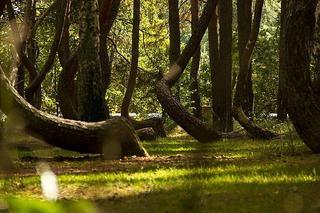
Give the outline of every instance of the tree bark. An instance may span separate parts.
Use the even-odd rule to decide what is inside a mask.
[[[242,55],[243,53],[250,35],[252,22],[252,0],[237,0],[237,6],[238,34],[238,42],[239,60],[239,65],[241,66],[245,64],[240,61],[241,60],[243,59]],[[252,77],[252,60],[248,63],[250,63],[249,67],[245,68],[239,68],[242,69],[250,69],[246,72],[248,73],[246,90],[246,97],[243,103],[243,109],[246,115],[252,117],[254,106],[253,108],[254,102],[253,104],[254,99]]]
[[[129,108],[130,104],[133,94],[136,83],[137,74],[138,70],[139,54],[139,39],[140,17],[140,0],[134,0],[133,17],[133,21],[132,40],[131,61],[131,66],[129,76],[128,83],[124,98],[122,103],[121,110],[121,116],[128,118],[129,118]]]
[[[280,120],[286,120],[287,118],[286,101],[286,97],[283,90],[280,88],[282,88],[281,84],[283,84],[283,78],[282,73],[284,72],[285,66],[284,60],[285,44],[284,36],[285,20],[287,8],[287,0],[281,0],[281,6],[280,25],[280,32],[279,51],[279,76],[278,87],[277,106],[277,118]]]
[[[201,142],[209,142],[221,138],[221,134],[213,129],[213,127],[198,119],[189,113],[181,104],[177,99],[172,96],[171,92],[171,88],[179,79],[186,67],[190,59],[194,54],[197,49],[208,26],[213,14],[214,8],[216,7],[217,1],[213,0],[207,2],[200,19],[198,23],[198,27],[194,34],[193,33],[191,37],[185,48],[180,56],[176,62],[170,67],[169,71],[157,84],[156,88],[156,92],[158,99],[162,106],[171,118],[188,133],[197,140]]]
[[[211,94],[212,118],[212,125],[217,129],[219,119],[218,115],[214,112],[215,100],[219,98],[220,97],[215,97],[216,93],[214,92],[215,88],[214,84],[216,75],[215,74],[219,68],[219,44],[218,39],[219,41],[218,34],[218,19],[217,8],[215,8],[213,12],[213,15],[211,20],[209,24],[208,31],[209,50],[210,66],[211,86],[211,90],[212,90]]]
[[[61,112],[64,118],[75,119],[79,119],[78,111],[77,94],[77,90],[76,86],[75,77],[78,71],[78,65],[77,52],[68,57],[64,64],[62,72],[59,76],[58,91],[58,99],[60,107]],[[100,56],[101,66],[103,78],[103,91],[106,91],[109,86],[111,77],[111,70],[107,48],[107,36],[110,31],[114,21],[117,15],[120,4],[120,0],[113,0],[111,9],[107,17],[105,13],[109,11],[105,9],[100,9],[100,14],[99,19],[104,21],[100,24],[100,50],[99,54]],[[109,115],[108,111],[108,107],[105,102],[104,106],[107,116]],[[103,14],[106,19],[102,18]],[[64,41],[60,44],[63,45]]]
[[[87,121],[99,121],[107,119],[107,113],[104,106],[105,99],[103,91],[103,86],[101,64],[99,53],[100,43],[99,34],[100,32],[99,27],[98,0],[81,0],[80,17],[80,30],[79,34],[80,40],[80,44],[78,57],[79,61],[79,71],[77,81],[78,98],[79,108],[78,106],[80,120]]]
[[[195,117],[202,119],[202,111],[200,94],[198,77],[199,69],[201,54],[201,49],[200,44],[198,48],[193,56],[191,68],[190,73],[190,81],[191,101],[191,105],[192,111]],[[199,15],[199,4],[198,0],[191,0],[191,10],[192,18],[191,23],[192,33],[194,33],[196,29],[197,23],[198,25]]]
[[[285,68],[282,73],[284,82],[281,86],[287,97],[288,102],[287,107],[288,113],[298,134],[306,145],[315,153],[320,153],[320,133],[319,129],[320,123],[320,107],[319,96],[314,91],[311,85],[310,76],[310,60],[312,49],[313,35],[316,23],[316,15],[318,20],[319,14],[319,10],[315,15],[316,8],[320,6],[318,0],[289,0],[284,32],[285,46],[284,58]]]
[[[273,138],[277,135],[269,131],[260,127],[250,120],[245,114],[242,107],[247,93],[247,87],[246,89],[248,78],[248,72],[254,48],[258,37],[261,19],[264,0],[257,0],[255,6],[255,10],[253,22],[251,29],[250,35],[243,53],[242,54],[242,59],[240,60],[241,64],[237,80],[236,90],[233,103],[233,115],[236,120],[240,123],[251,136],[256,138],[267,139]]]
[[[179,5],[179,0],[168,0],[169,8],[169,36],[170,40],[169,55],[169,60],[170,66],[172,66],[178,58],[180,55],[181,49],[180,45],[181,43],[180,26]],[[180,99],[180,85],[178,84],[176,85],[175,86],[175,96],[179,101]]]
[[[233,12],[231,0],[220,0],[218,10],[219,8],[219,23],[220,29],[219,33],[220,37],[219,50],[219,69],[215,70],[214,77],[213,88],[214,98],[214,102],[213,108],[219,119],[217,123],[217,130],[224,132],[229,132],[233,130],[232,111],[232,90],[231,86],[232,76],[232,16]]]
[[[19,121],[24,130],[29,133],[54,146],[73,151],[85,153],[92,153],[105,154],[107,158],[118,159],[122,157],[135,155],[140,156],[148,156],[147,152],[144,149],[139,142],[139,140],[128,120],[123,118],[113,119],[106,121],[94,123],[90,123],[59,118],[48,114],[38,110],[28,103],[20,96],[18,94],[10,84],[1,67],[0,68],[0,109],[9,116],[15,116],[16,121]]]
[[[161,137],[166,137],[166,133],[164,128],[163,123],[161,118],[156,118],[156,117],[154,118],[150,118],[145,120],[139,121],[131,120],[131,122],[135,129],[138,130],[148,128],[152,128],[156,137],[160,136]]]
[[[28,86],[25,91],[26,99],[31,102],[34,100],[34,95],[37,90],[38,90],[46,76],[50,71],[55,60],[55,57],[59,47],[62,36],[64,29],[65,22],[63,21],[65,20],[68,2],[70,0],[58,0],[56,6],[56,21],[57,23],[55,29],[55,34],[54,39],[49,51],[49,55],[42,68],[38,75],[36,76]],[[31,62],[33,65],[35,64]]]

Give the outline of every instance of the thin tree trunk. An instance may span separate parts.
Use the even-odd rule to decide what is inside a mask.
[[[214,76],[215,74],[213,85],[214,98],[214,103],[213,108],[219,119],[217,127],[219,131],[225,132],[229,132],[233,130],[232,111],[232,60],[232,10],[232,0],[219,0],[219,21],[220,31],[219,62],[219,69],[215,70]]]
[[[179,0],[168,0],[169,8],[169,35],[170,39],[169,56],[169,62],[171,67],[176,61],[180,55],[181,50],[180,46],[181,42],[180,29],[179,5]],[[180,99],[180,85],[176,83],[175,88],[175,96],[179,101]]]
[[[219,52],[218,23],[218,19],[217,8],[215,8],[213,12],[214,13],[210,22],[208,29],[209,52],[210,63],[211,87],[212,92],[211,96],[212,112],[212,124],[217,130],[219,119],[218,115],[214,112],[215,100],[215,99],[220,97],[215,97],[216,93],[214,92],[215,88],[214,84],[216,75],[215,74],[219,68]]]
[[[129,118],[129,108],[132,97],[136,83],[137,73],[138,69],[139,53],[139,36],[140,14],[140,0],[134,0],[133,17],[133,21],[132,40],[131,61],[131,67],[129,75],[128,83],[124,98],[122,103],[121,110],[121,116],[128,118]]]
[[[197,49],[208,26],[213,14],[214,8],[216,7],[217,1],[213,0],[207,2],[200,19],[198,23],[198,27],[194,34],[193,33],[191,37],[181,55],[175,63],[170,67],[169,71],[157,84],[156,91],[158,99],[161,104],[170,117],[189,134],[196,139],[201,142],[208,142],[219,139],[222,135],[218,132],[214,130],[211,126],[204,122],[198,119],[192,115],[183,107],[179,101],[172,96],[171,92],[171,88],[179,79],[186,67],[190,59],[194,54]]]
[[[238,42],[239,60],[239,65],[241,66],[245,64],[240,61],[241,60],[243,59],[242,55],[243,53],[250,35],[252,22],[252,0],[237,0],[237,8],[238,14],[237,12],[238,26]],[[252,82],[252,61],[249,61],[250,65],[248,68],[248,73],[246,90],[246,97],[243,103],[243,109],[246,115],[252,117],[253,111],[253,104],[254,98]],[[239,69],[243,69],[245,68],[241,68]]]
[[[273,133],[258,126],[250,120],[245,114],[242,107],[247,94],[247,87],[246,89],[248,78],[248,72],[250,65],[250,63],[255,45],[258,37],[261,19],[264,0],[257,0],[255,6],[255,10],[253,22],[251,29],[250,35],[240,61],[243,63],[240,67],[239,73],[237,79],[236,90],[233,103],[233,115],[236,120],[242,125],[251,136],[256,138],[267,139],[273,138],[277,135]]]
[[[287,8],[287,0],[281,0],[281,6],[280,25],[280,32],[279,51],[279,75],[277,103],[277,118],[280,120],[286,120],[287,118],[286,101],[286,97],[283,90],[280,88],[282,88],[281,84],[283,84],[283,78],[282,73],[284,72],[285,66],[284,59],[285,43],[284,36],[285,20]]]
[[[200,44],[198,48],[193,56],[191,68],[190,73],[190,82],[191,100],[191,106],[194,116],[200,119],[202,119],[202,113],[201,102],[199,86],[199,82],[198,77],[201,54],[201,49]],[[191,7],[192,19],[191,23],[192,33],[195,33],[196,27],[198,23],[199,17],[199,4],[198,0],[191,0]]]
[[[26,98],[28,101],[32,101],[34,99],[34,95],[41,85],[41,84],[44,80],[46,76],[50,71],[55,60],[55,57],[58,50],[64,29],[64,21],[67,14],[67,9],[68,1],[70,0],[59,0],[57,1],[56,10],[56,21],[57,23],[55,29],[55,34],[54,39],[49,51],[49,55],[42,68],[38,75],[36,76],[28,86],[25,91]],[[35,64],[31,62],[31,64],[33,64],[34,65]]]

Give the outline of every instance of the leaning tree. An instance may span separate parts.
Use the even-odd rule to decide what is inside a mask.
[[[156,94],[157,92],[157,97],[162,106],[171,118],[179,125],[189,134],[199,141],[202,142],[208,142],[219,139],[222,135],[211,126],[197,118],[187,111],[182,105],[172,94],[171,89],[177,82],[183,73],[190,59],[194,54],[198,47],[205,33],[217,4],[217,0],[207,1],[201,16],[198,22],[197,30],[195,30],[186,46],[178,58],[171,66],[168,73],[157,83]]]
[[[320,0],[289,0],[286,15],[286,19],[284,32],[285,42],[285,48],[284,57],[285,69],[281,70],[283,78],[283,84],[281,84],[283,90],[287,96],[287,107],[288,113],[299,135],[306,145],[314,152],[319,153],[320,151],[320,145],[319,141],[320,137],[320,100],[318,95],[314,90],[311,83],[310,70],[311,56],[314,46],[314,33],[320,33],[317,27],[319,20],[319,14]]]
[[[7,79],[3,70],[0,65],[0,108],[9,118],[14,116],[15,121],[19,121],[22,130],[54,146],[73,151],[85,153],[98,153],[105,154],[107,158],[120,158],[124,156],[136,155],[139,156],[147,156],[147,153],[139,143],[139,139],[131,125],[127,119],[121,118],[112,119],[105,121],[91,123],[65,119],[50,115],[35,108],[21,97],[16,91]]]
[[[25,131],[52,145],[69,150],[87,153],[102,153],[108,158],[116,159],[125,156],[135,155],[140,156],[147,156],[148,154],[139,143],[139,139],[136,134],[130,123],[127,119],[121,118],[114,119],[93,123],[84,122],[64,119],[50,115],[39,110],[34,107],[18,94],[7,78],[1,66],[0,67],[0,108],[9,118],[13,118],[20,123],[20,127]],[[26,40],[21,38],[16,25],[11,2],[8,0],[6,2],[9,15],[11,22],[11,27],[14,29],[16,37],[16,45],[17,51],[22,61],[27,65],[27,69],[33,70],[34,66],[28,62],[30,62],[28,58],[20,48]],[[47,72],[51,64],[51,59],[48,59],[39,75],[34,80],[43,79],[39,76],[45,75],[44,71]],[[56,4],[61,6],[57,10],[63,8],[62,17],[65,17],[66,6],[68,1],[64,0],[59,0]],[[52,46],[49,58],[56,53],[57,49],[55,41]],[[60,26],[57,30],[61,33],[57,33],[55,39],[60,38],[64,28]],[[3,9],[2,4],[0,4],[0,16],[2,15]],[[85,5],[93,9],[95,5]],[[83,64],[85,70],[86,64]],[[92,17],[85,17],[89,19]],[[91,54],[97,54],[95,52]]]

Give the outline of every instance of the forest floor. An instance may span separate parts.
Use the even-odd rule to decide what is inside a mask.
[[[136,157],[126,158],[119,161],[106,161],[95,155],[81,155],[77,153],[69,152],[32,141],[21,138],[14,146],[18,151],[13,152],[13,162],[14,168],[10,176],[0,178],[0,211],[8,204],[13,212],[27,211],[35,213],[35,209],[47,209],[43,212],[176,212],[320,212],[320,155],[312,154],[304,144],[294,136],[270,141],[252,140],[248,138],[230,139],[208,144],[201,144],[182,133],[152,142],[142,142],[151,157],[143,158]],[[44,161],[49,163],[53,172],[58,175],[60,198],[56,203],[42,201],[40,179],[36,172],[36,166],[39,161]]]

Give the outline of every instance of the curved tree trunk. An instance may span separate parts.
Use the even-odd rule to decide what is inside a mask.
[[[131,64],[127,88],[125,94],[122,104],[121,109],[121,116],[129,119],[133,125],[136,130],[138,130],[138,134],[141,140],[154,140],[158,135],[162,137],[166,136],[163,125],[162,120],[158,118],[153,118],[145,120],[139,121],[132,120],[129,116],[129,108],[133,93],[135,88],[138,68],[139,50],[139,36],[140,14],[140,0],[134,0],[133,19],[132,41]]]
[[[138,70],[139,54],[139,38],[140,16],[140,0],[134,0],[133,17],[132,41],[131,60],[131,64],[128,82],[127,88],[123,100],[121,108],[121,116],[128,118],[129,118],[129,108],[130,104],[133,94],[136,83],[137,74]]]
[[[201,54],[201,49],[200,44],[194,55],[193,56],[191,68],[190,73],[190,78],[191,84],[190,82],[191,100],[191,106],[193,113],[197,118],[202,119],[202,113],[201,102],[199,86],[199,82],[198,77],[199,69]],[[192,19],[191,23],[192,33],[194,33],[196,29],[197,23],[198,25],[199,15],[199,4],[198,0],[191,0],[191,9]]]
[[[243,53],[241,55],[242,59],[240,61],[241,64],[237,80],[236,90],[233,103],[233,115],[235,119],[239,122],[252,137],[264,139],[268,139],[276,137],[276,134],[262,128],[252,122],[245,114],[242,107],[245,100],[247,96],[247,91],[248,73],[253,52],[255,44],[257,40],[259,32],[260,25],[263,6],[264,0],[257,0],[255,6],[255,12],[253,21],[253,25],[251,29],[250,35]]]
[[[41,70],[32,80],[32,81],[27,87],[25,90],[25,95],[27,100],[32,103],[33,102],[35,98],[35,94],[39,89],[46,76],[50,71],[54,63],[56,54],[59,48],[60,42],[63,34],[65,23],[65,18],[67,14],[67,8],[69,0],[58,0],[56,6],[56,22],[54,39],[50,48],[48,57],[45,62]],[[35,67],[35,63],[33,63],[31,57],[27,57],[33,66],[34,67]]]
[[[131,120],[132,125],[133,125],[136,130],[148,128],[152,128],[156,137],[160,136],[161,137],[166,137],[166,134],[163,123],[161,118],[155,118],[157,117],[153,118],[152,118],[140,121]]]
[[[213,0],[207,2],[200,19],[198,23],[198,27],[194,34],[193,33],[187,45],[178,59],[170,68],[168,73],[157,83],[156,91],[158,99],[161,104],[170,117],[188,133],[199,141],[202,142],[209,142],[221,138],[221,134],[213,129],[213,128],[204,122],[191,115],[172,94],[170,89],[179,79],[187,65],[190,59],[194,54],[197,49],[208,26],[212,16],[213,12],[216,7],[217,1]]]
[[[310,60],[312,49],[313,34],[316,23],[315,11],[317,6],[319,7],[319,1],[315,0],[289,0],[288,9],[286,16],[286,24],[284,33],[285,39],[285,68],[283,71],[284,84],[282,84],[282,89],[286,92],[288,101],[287,110],[296,130],[303,141],[313,152],[320,153],[320,107],[319,96],[313,91],[310,80]],[[316,14],[318,20],[320,14]]]
[[[18,94],[10,84],[1,67],[0,68],[0,108],[7,116],[15,116],[23,127],[25,131],[54,146],[73,151],[85,153],[100,153],[105,154],[107,158],[112,158],[116,159],[125,156],[135,155],[140,156],[147,156],[148,154],[139,143],[139,140],[132,127],[126,119],[121,118],[95,123],[90,123],[78,121],[63,119],[53,116],[38,110],[33,107],[20,96]]]

